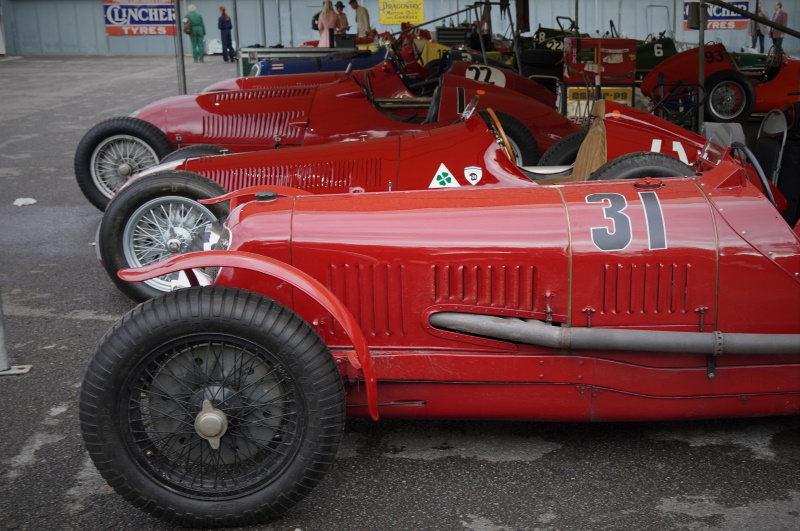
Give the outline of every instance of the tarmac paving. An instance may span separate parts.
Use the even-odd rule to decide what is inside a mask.
[[[800,417],[662,423],[596,424],[445,421],[349,421],[344,442],[333,468],[314,492],[283,518],[254,530],[470,530],[474,531],[682,529],[691,530],[800,530]],[[173,57],[29,57],[0,60],[0,285],[6,346],[12,364],[32,364],[28,375],[0,377],[0,530],[174,529],[138,511],[113,492],[95,470],[82,444],[77,410],[79,385],[94,347],[113,322],[135,305],[116,290],[97,262],[92,241],[102,214],[86,201],[74,180],[73,155],[82,134],[102,119],[127,114],[156,99],[178,94],[177,67]],[[189,92],[234,75],[234,67],[213,56],[203,64],[186,63]],[[14,206],[15,199],[35,199],[32,205]]]

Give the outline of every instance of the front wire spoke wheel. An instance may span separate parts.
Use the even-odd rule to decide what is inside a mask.
[[[115,135],[105,140],[99,144],[92,155],[90,162],[90,168],[92,179],[96,186],[106,197],[111,198],[119,187],[134,174],[158,163],[159,158],[155,150],[144,141],[136,137],[128,135]]]
[[[178,196],[162,196],[145,203],[133,213],[123,232],[123,253],[130,267],[138,267],[161,261],[175,254],[182,253],[208,222],[213,222],[217,218],[208,208],[189,198]],[[149,286],[162,291],[170,291],[173,280],[177,278],[177,272],[144,282]]]
[[[297,390],[281,366],[258,346],[245,344],[241,340],[213,337],[177,342],[158,357],[152,359],[135,375],[123,410],[130,433],[131,450],[140,457],[140,465],[158,477],[165,478],[171,487],[186,494],[235,496],[256,487],[285,465],[285,460],[293,455],[296,440],[302,430],[297,403]],[[195,427],[205,401],[227,422],[218,450],[212,447],[209,438],[221,434]]]
[[[81,390],[80,405],[81,432],[90,456],[103,477],[131,504],[174,525],[190,527],[236,527],[266,522],[280,516],[310,493],[331,466],[342,439],[345,416],[345,399],[342,375],[325,343],[305,320],[277,302],[246,290],[208,285],[167,293],[131,309],[101,340],[87,370]]]

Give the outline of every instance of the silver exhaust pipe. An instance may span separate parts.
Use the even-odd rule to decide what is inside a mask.
[[[518,343],[529,344],[556,349],[644,351],[651,352],[698,353],[718,356],[724,354],[770,355],[800,355],[800,334],[753,334],[710,332],[673,332],[669,331],[558,327],[547,324],[542,321],[454,312],[441,312],[430,315],[430,323],[437,328]]]

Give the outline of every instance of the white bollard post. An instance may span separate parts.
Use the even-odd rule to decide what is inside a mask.
[[[5,345],[4,327],[3,323],[2,298],[0,294],[0,376],[24,374],[30,371],[32,365],[11,366],[8,357]]]

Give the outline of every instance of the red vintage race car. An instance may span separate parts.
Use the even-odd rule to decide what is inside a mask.
[[[478,108],[491,108],[517,117],[534,136],[538,145],[526,154],[519,153],[522,164],[535,164],[541,154],[560,138],[577,130],[576,126],[554,111],[552,106],[499,86],[472,80],[453,74],[442,74],[432,97],[418,98],[398,75],[392,62],[386,62],[359,75],[349,75],[334,82],[317,86],[274,87],[258,90],[239,90],[170,97],[146,106],[129,117],[112,118],[95,125],[79,143],[75,157],[75,174],[82,192],[96,206],[102,210],[122,182],[135,173],[154,164],[178,147],[207,144],[237,152],[385,137],[410,132],[420,132],[451,124],[458,119],[466,104],[479,91],[483,91]],[[403,110],[403,116],[394,112],[399,108]]]
[[[419,96],[433,92],[439,77],[443,74],[448,74],[465,77],[472,80],[499,86],[538,100],[555,109],[556,102],[555,95],[542,85],[516,73],[508,67],[502,67],[495,61],[489,64],[482,63],[476,54],[453,50],[443,53],[436,72],[420,66],[410,51],[406,51],[387,56],[402,58],[384,61],[379,67],[388,68],[390,63],[401,77],[407,77],[404,85],[398,85],[395,95],[379,94],[380,97],[405,97],[409,89]],[[202,92],[210,92],[227,90],[259,89],[303,85],[318,85],[332,82],[348,76],[350,72],[321,72],[298,74],[287,76],[255,76],[222,80],[206,87]],[[364,74],[357,71],[353,74],[363,81]]]
[[[211,251],[183,255],[140,269],[121,272],[123,279],[136,282],[183,270],[192,284],[214,283],[168,293],[134,308],[103,337],[87,370],[80,396],[81,429],[88,452],[105,479],[132,504],[177,525],[238,526],[272,519],[303,499],[331,467],[342,437],[345,416],[415,418],[529,419],[539,421],[638,421],[799,414],[800,406],[800,225],[790,227],[755,183],[767,180],[711,146],[687,176],[617,180],[628,169],[661,160],[665,155],[634,153],[612,161],[589,181],[546,186],[320,195],[242,191],[224,226],[208,232]],[[219,268],[215,278],[203,276],[198,268]]]
[[[524,187],[538,184],[587,179],[592,172],[611,159],[635,151],[662,151],[685,163],[693,162],[707,140],[662,119],[621,104],[602,101],[595,106],[595,120],[591,130],[569,135],[554,145],[543,157],[549,167],[519,167],[506,155],[515,151],[504,149],[503,138],[512,137],[518,150],[525,151],[523,126],[502,113],[496,123],[485,110],[459,124],[431,131],[359,142],[356,157],[350,150],[329,144],[305,147],[295,150],[277,150],[185,159],[193,154],[194,146],[172,153],[173,160],[153,167],[126,182],[109,204],[97,235],[97,248],[102,264],[119,289],[135,300],[142,301],[168,290],[177,276],[155,279],[142,284],[124,282],[116,275],[120,269],[150,264],[185,251],[206,222],[227,215],[227,203],[219,201],[212,205],[203,205],[197,202],[244,188],[267,185],[288,186],[316,194],[417,190],[442,187]],[[635,172],[653,171],[648,167],[630,169]],[[579,149],[584,151],[576,163]]]
[[[773,54],[767,60],[765,70],[754,74],[740,72],[735,62],[722,44],[705,46],[704,57],[704,84],[706,95],[705,109],[709,121],[720,122],[746,122],[753,113],[764,113],[774,109],[785,109],[800,100],[800,61]],[[663,61],[643,79],[640,88],[645,95],[657,101],[672,90],[669,85],[681,84],[692,85],[698,83],[699,48],[694,48],[675,55]],[[663,89],[657,90],[658,84],[666,84]]]

